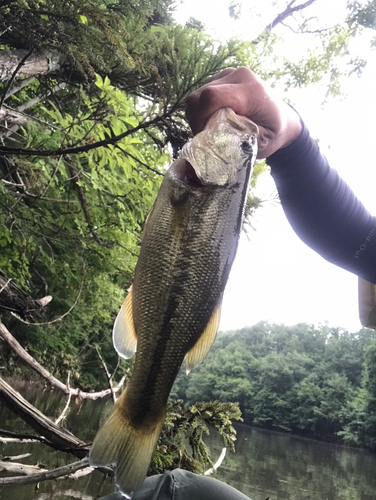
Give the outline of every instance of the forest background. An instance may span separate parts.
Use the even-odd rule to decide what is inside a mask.
[[[131,281],[139,249],[143,224],[155,198],[164,172],[191,134],[184,117],[184,102],[188,94],[225,66],[248,66],[274,86],[287,90],[320,82],[324,100],[341,95],[341,81],[354,73],[360,75],[368,62],[351,50],[361,33],[370,32],[370,45],[375,46],[376,1],[346,3],[344,20],[327,27],[308,12],[315,1],[270,2],[271,18],[266,27],[249,42],[236,39],[223,43],[205,33],[205,26],[194,17],[183,26],[175,23],[173,1],[141,0],[96,1],[2,0],[0,4],[0,109],[0,333],[2,340],[0,363],[2,375],[28,375],[31,369],[20,363],[16,350],[9,344],[9,331],[30,355],[55,376],[87,391],[106,386],[108,380],[100,360],[119,377],[130,372],[132,362],[119,362],[111,341],[112,323]],[[239,402],[246,423],[298,432],[328,440],[340,440],[374,449],[376,445],[376,338],[371,330],[351,334],[345,330],[301,324],[289,327],[261,323],[251,328],[220,335],[204,363],[187,378],[179,377],[173,395],[189,402],[217,400]],[[297,62],[277,53],[278,40],[286,29],[296,31],[296,37],[309,33],[315,36],[315,46]],[[257,163],[247,206],[247,222],[263,201],[253,195],[258,175],[266,168],[264,162]],[[243,4],[232,2],[228,15],[239,18]]]

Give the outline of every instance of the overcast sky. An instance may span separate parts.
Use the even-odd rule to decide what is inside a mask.
[[[357,292],[357,278],[327,262],[302,243],[292,230],[283,213],[281,206],[266,202],[264,207],[257,211],[253,223],[256,229],[241,237],[238,253],[225,294],[220,325],[221,330],[235,329],[264,320],[277,323],[294,324],[299,322],[318,323],[326,322],[357,332],[361,327],[358,317]],[[376,104],[375,91],[376,73],[375,52],[369,50],[369,39],[366,35],[361,55],[369,61],[362,78],[353,77],[344,82],[344,91],[348,97],[329,102],[323,109],[320,104],[323,95],[314,89],[292,90],[289,96],[309,127],[313,136],[319,140],[321,150],[371,212],[376,215],[376,161],[374,151],[376,144]],[[238,25],[229,20],[227,7],[229,2],[220,0],[216,5],[216,14],[205,12],[202,1],[186,0],[178,6],[177,19],[182,22],[191,15],[203,21],[214,34],[223,37],[237,33],[243,37],[249,32],[250,23],[245,18]],[[275,187],[270,174],[266,173],[259,179],[258,190],[264,198],[269,198]],[[330,3],[331,9],[326,9],[325,16],[334,17],[342,14],[346,1],[338,0]],[[298,56],[295,48],[298,44],[290,39],[285,44],[279,43],[278,48],[292,58]],[[266,17],[255,21],[254,33],[268,21]]]

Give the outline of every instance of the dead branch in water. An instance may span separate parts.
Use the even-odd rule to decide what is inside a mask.
[[[26,453],[19,455],[7,456],[3,456],[2,459],[4,461],[10,461],[19,460],[23,458],[27,458],[32,455],[30,454],[32,453]]]
[[[51,386],[72,397],[76,397],[80,399],[89,399],[94,400],[105,397],[111,394],[111,389],[91,393],[82,391],[77,388],[71,388],[57,379],[33,358],[19,343],[0,320],[0,336],[19,357],[48,382]],[[115,393],[119,391],[124,384],[127,376],[124,376],[119,383],[113,390]]]
[[[32,474],[28,476],[19,476],[7,478],[0,478],[0,486],[7,487],[7,486],[22,485],[31,484],[52,479],[56,479],[61,477],[65,477],[70,478],[75,473],[80,470],[88,468],[92,469],[89,465],[88,457],[87,459],[86,457],[81,460],[62,467],[57,468],[49,471],[45,471],[37,473]]]
[[[72,453],[79,458],[85,457],[88,453],[88,446],[82,441],[75,436],[66,429],[57,425],[23,398],[21,395],[10,386],[4,380],[0,378],[0,398],[13,412],[17,414],[37,432],[41,436],[48,440],[45,442],[56,449]]]
[[[17,463],[5,461],[0,461],[0,472],[6,472],[15,474],[26,475],[31,475],[40,472],[45,472],[48,470],[32,465],[26,465],[21,463]]]

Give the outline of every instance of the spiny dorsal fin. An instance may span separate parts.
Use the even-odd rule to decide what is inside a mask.
[[[136,351],[137,341],[133,318],[132,297],[132,288],[130,288],[128,294],[123,303],[114,323],[113,332],[113,343],[115,348],[119,355],[126,359],[131,359]]]
[[[220,316],[221,300],[218,305],[215,309],[204,331],[197,342],[187,354],[186,357],[186,374],[189,374],[191,370],[192,370],[199,365],[206,355],[215,339],[218,328]]]

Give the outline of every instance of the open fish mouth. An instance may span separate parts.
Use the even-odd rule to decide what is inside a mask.
[[[172,173],[175,179],[185,184],[190,187],[195,188],[199,188],[205,186],[198,177],[194,168],[185,158],[181,158],[176,160],[175,164],[171,173]]]

